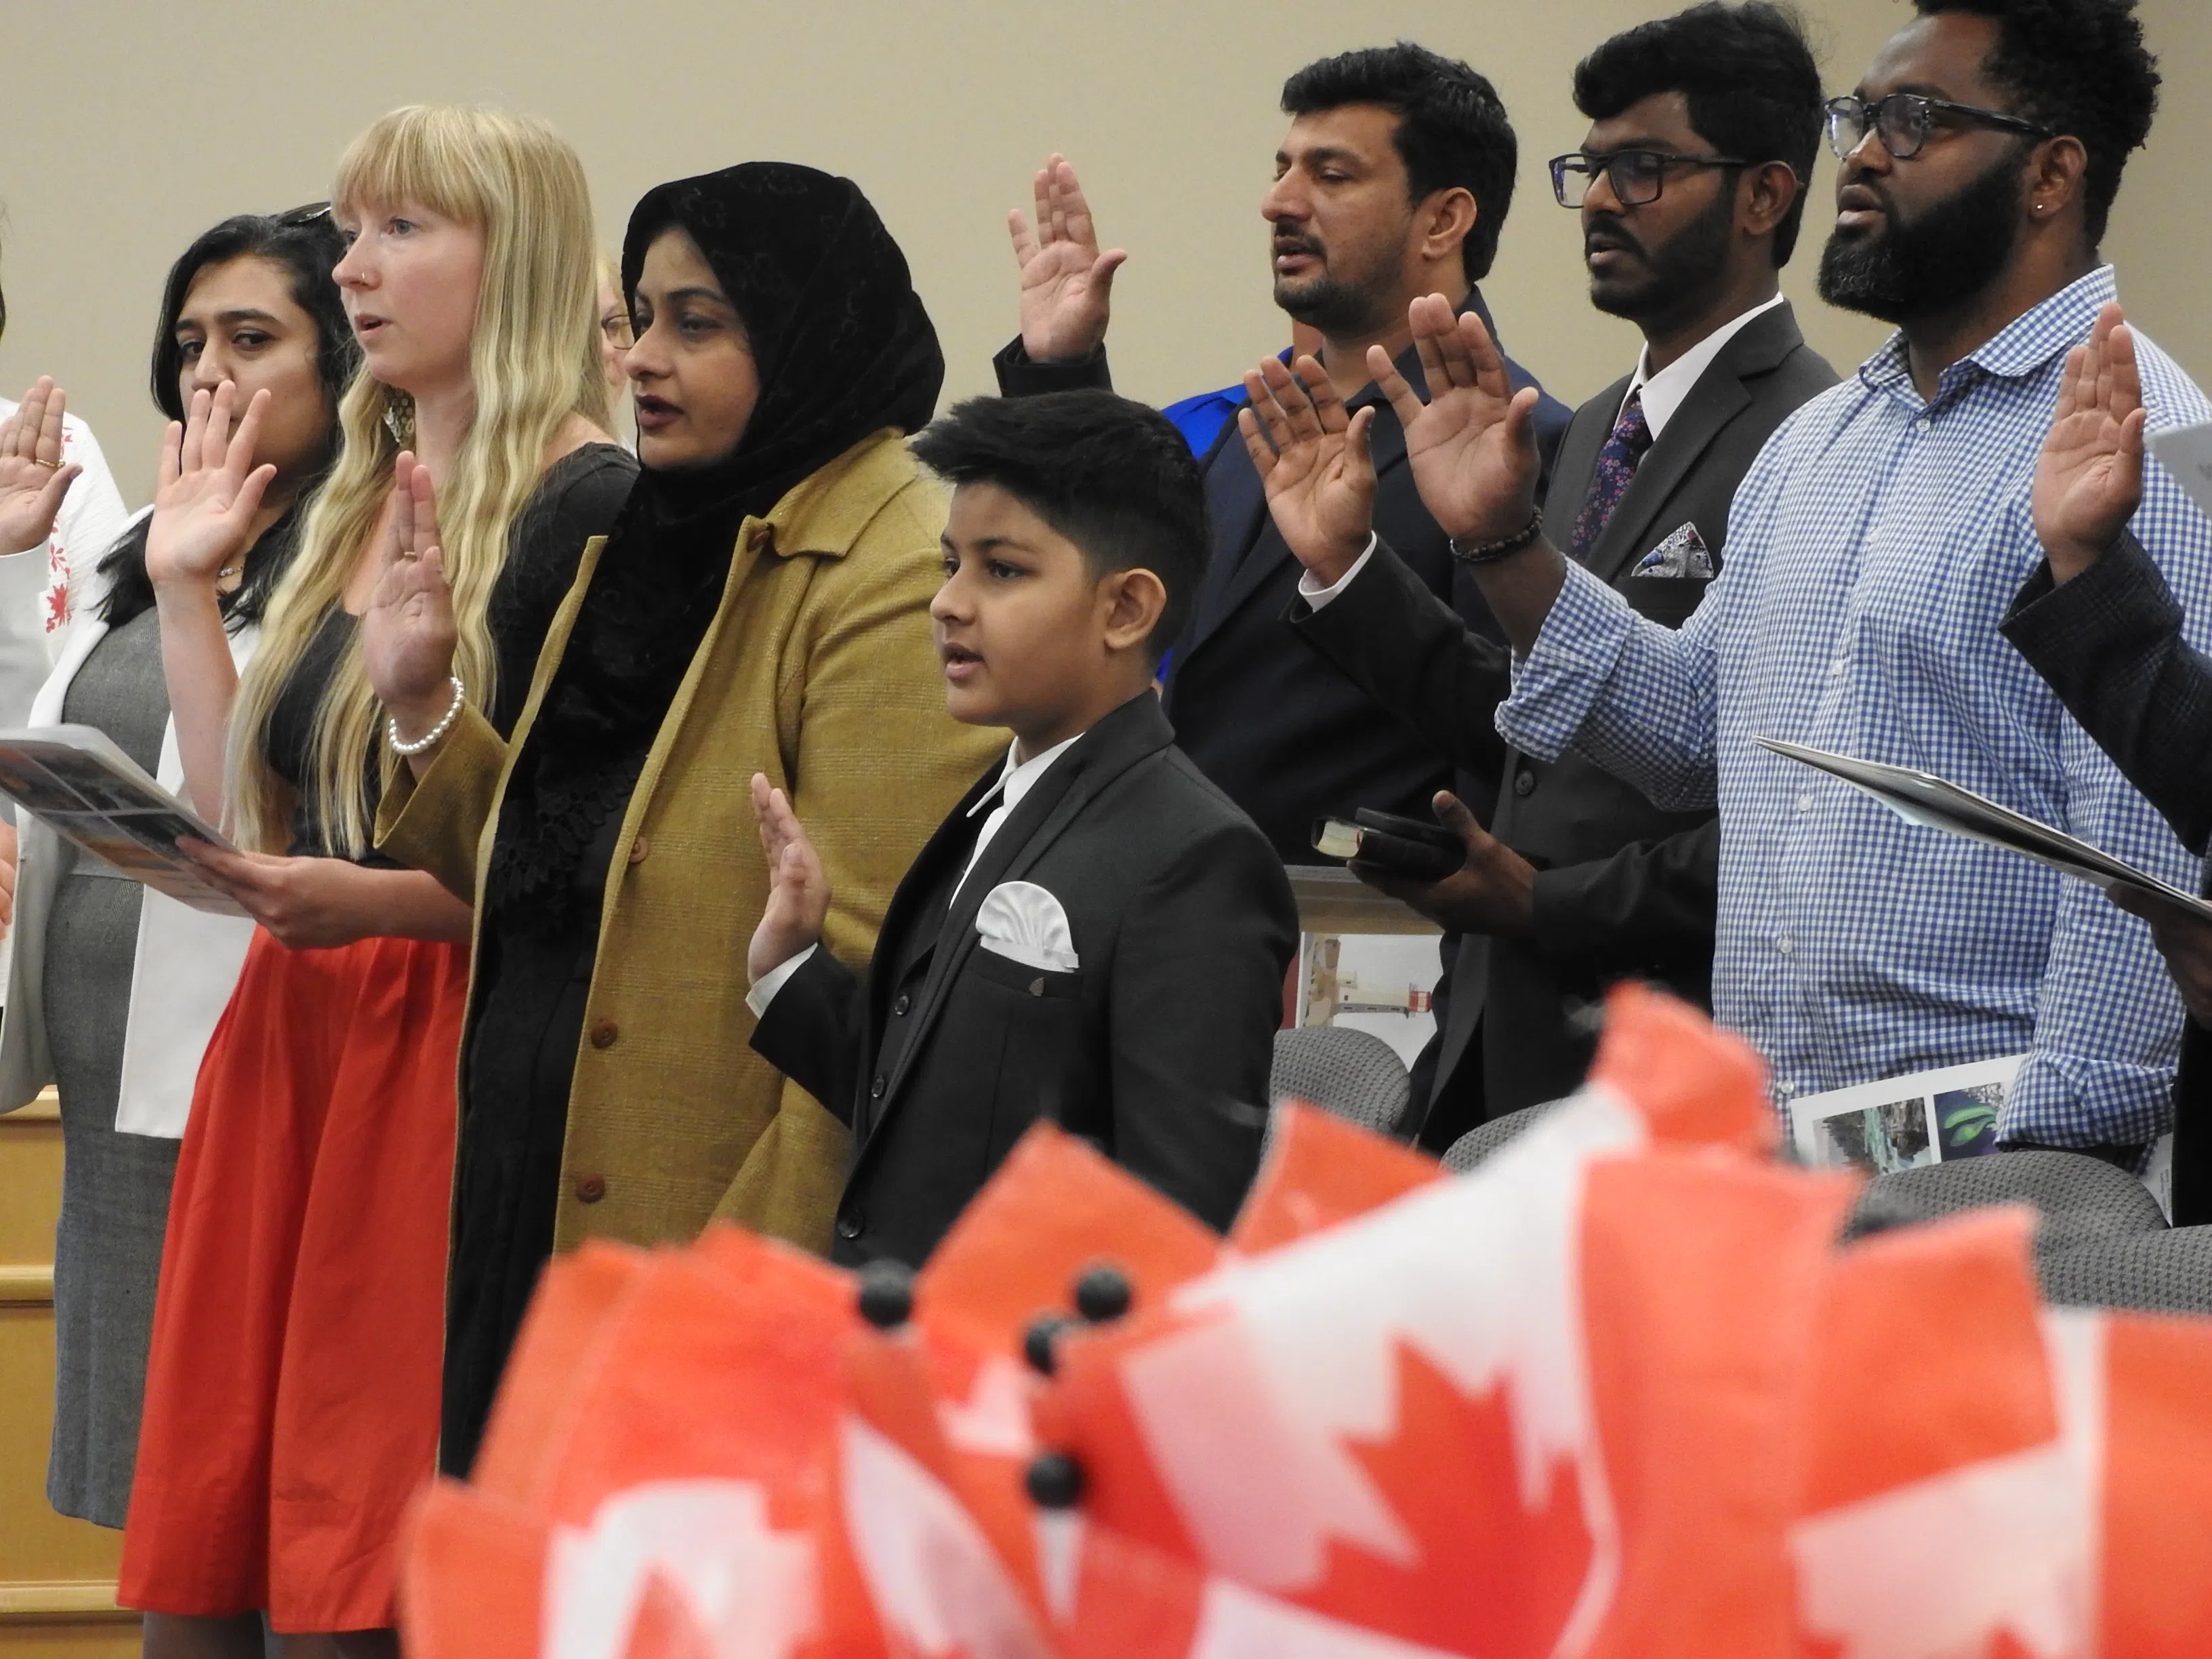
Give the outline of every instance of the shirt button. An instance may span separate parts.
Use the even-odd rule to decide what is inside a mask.
[[[879,1074],[873,1079],[871,1086],[871,1099],[882,1099],[886,1091],[886,1079]]]
[[[1516,772],[1513,786],[1516,795],[1524,798],[1531,794],[1536,786],[1536,779],[1533,770],[1524,768]]]
[[[847,1212],[838,1215],[835,1224],[835,1231],[841,1238],[849,1241],[857,1239],[865,1230],[864,1218],[858,1212]]]
[[[895,1000],[892,1010],[895,1017],[902,1017],[908,1012],[911,1006],[910,997],[905,994],[901,994]]]
[[[606,1195],[606,1182],[601,1176],[587,1175],[578,1179],[574,1187],[574,1194],[579,1201],[587,1204],[596,1204]]]
[[[611,1048],[619,1037],[619,1028],[617,1024],[611,1019],[602,1019],[594,1023],[589,1033],[589,1040],[595,1048],[603,1050]]]
[[[1785,955],[1790,954],[1794,949],[1794,943],[1790,935],[1785,933],[1777,935],[1774,943],[1778,951]]]
[[[1841,675],[1846,672],[1850,665],[1850,658],[1839,656],[1832,660],[1830,672],[1833,675]]]
[[[650,848],[649,837],[641,833],[634,840],[628,853],[628,862],[634,866],[641,862],[647,857]]]
[[[1796,803],[1796,811],[1801,813],[1810,812],[1814,805],[1814,797],[1809,793],[1804,793],[1797,797]]]
[[[1932,421],[1930,417],[1923,416],[1916,419],[1914,422],[1915,429],[1924,434],[1932,428]]]

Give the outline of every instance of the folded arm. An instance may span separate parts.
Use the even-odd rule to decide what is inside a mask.
[[[1632,844],[1607,859],[1540,870],[1534,878],[1533,944],[1539,955],[1557,968],[1583,970],[1607,977],[1645,974],[1662,978],[1710,975],[1716,933],[1719,825],[1716,819],[1663,838]]]
[[[1281,1021],[1283,978],[1296,949],[1297,923],[1285,878],[1269,850],[1247,830],[1224,830],[1194,840],[1132,902],[1115,943],[1109,1009],[1115,1156],[1120,1164],[1218,1231],[1230,1225],[1257,1169],[1267,1109],[1273,1036]]]
[[[2202,854],[2212,833],[2212,663],[2184,638],[2185,613],[2151,558],[2131,534],[2123,533],[2109,551],[2082,573],[2057,584],[2047,565],[2026,585],[2005,619],[2002,632],[2062,699],[2071,715],[2161,813],[2187,847]]]

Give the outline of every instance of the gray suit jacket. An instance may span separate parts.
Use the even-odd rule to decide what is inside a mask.
[[[1300,603],[1292,614],[1302,631],[1344,670],[1468,769],[1503,768],[1492,833],[1537,866],[1535,939],[1529,941],[1469,938],[1459,942],[1440,994],[1425,1139],[1434,1145],[1452,1130],[1572,1091],[1586,1072],[1594,1039],[1581,1013],[1615,979],[1650,977],[1700,1003],[1709,1001],[1719,830],[1710,814],[1661,811],[1629,785],[1573,752],[1550,764],[1505,748],[1492,723],[1504,654],[1408,586],[1395,560],[1378,556],[1379,564],[1318,614]],[[1787,302],[1747,324],[1720,352],[1641,462],[1632,483],[1590,553],[1589,567],[1647,617],[1678,627],[1702,599],[1710,578],[1637,576],[1638,561],[1681,527],[1693,524],[1718,568],[1736,488],[1775,428],[1802,404],[1837,382],[1832,368],[1805,343]],[[1545,504],[1546,519],[1562,542],[1580,510],[1631,380],[1625,377],[1579,408],[1563,441]]]

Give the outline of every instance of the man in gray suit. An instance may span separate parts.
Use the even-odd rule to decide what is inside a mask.
[[[1646,343],[1634,371],[1579,408],[1563,441],[1544,507],[1553,536],[1644,615],[1679,627],[1719,569],[1735,487],[1774,428],[1838,377],[1804,342],[1777,280],[1796,243],[1822,118],[1819,70],[1793,15],[1773,4],[1707,4],[1632,29],[1603,43],[1576,70],[1574,98],[1593,124],[1581,149],[1551,163],[1557,200],[1580,211],[1593,304],[1638,324]],[[1436,811],[1469,848],[1462,871],[1432,885],[1375,878],[1455,933],[1437,1000],[1438,1034],[1415,1069],[1422,1143],[1437,1151],[1483,1120],[1571,1092],[1585,1073],[1593,1039],[1579,1012],[1621,976],[1650,977],[1701,1003],[1709,1000],[1719,830],[1710,812],[1667,812],[1577,754],[1548,764],[1506,748],[1487,719],[1506,669],[1502,652],[1466,629],[1381,545],[1333,586],[1309,573],[1291,615],[1310,642],[1467,769],[1500,776],[1498,806],[1487,834],[1452,796],[1439,795]],[[1267,377],[1296,399],[1285,372]]]

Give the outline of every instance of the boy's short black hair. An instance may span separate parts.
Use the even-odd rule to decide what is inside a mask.
[[[2129,154],[2145,143],[2156,111],[2160,79],[2154,58],[2145,46],[2134,0],[1914,0],[1919,15],[1957,13],[1983,17],[1997,26],[1998,41],[1984,64],[1985,72],[2016,100],[2015,112],[2080,140],[2088,154],[2084,184],[2087,238],[2092,249],[2102,240]]]
[[[1155,662],[1181,634],[1191,611],[1212,546],[1200,469],[1181,433],[1158,410],[1101,390],[1078,390],[1021,398],[976,398],[959,404],[922,431],[911,443],[916,459],[951,484],[989,483],[1006,491],[1080,550],[1095,578],[1139,567],[1153,572],[1166,589],[1166,605],[1147,644]]]
[[[1355,51],[1312,63],[1289,77],[1281,91],[1281,109],[1293,118],[1360,103],[1389,108],[1401,118],[1393,141],[1408,173],[1410,199],[1416,204],[1437,191],[1457,186],[1468,189],[1477,203],[1477,220],[1461,246],[1463,266],[1469,282],[1482,281],[1492,267],[1513,196],[1517,161],[1517,139],[1493,83],[1464,62],[1448,58],[1410,41]]]
[[[1797,174],[1801,187],[1790,211],[1774,234],[1773,262],[1786,265],[1798,238],[1824,123],[1823,91],[1818,64],[1794,8],[1762,0],[1735,6],[1708,0],[1681,13],[1636,26],[1604,41],[1577,66],[1573,80],[1573,99],[1580,112],[1595,122],[1612,118],[1647,97],[1673,92],[1684,94],[1691,125],[1717,153],[1755,161],[1782,161]]]

